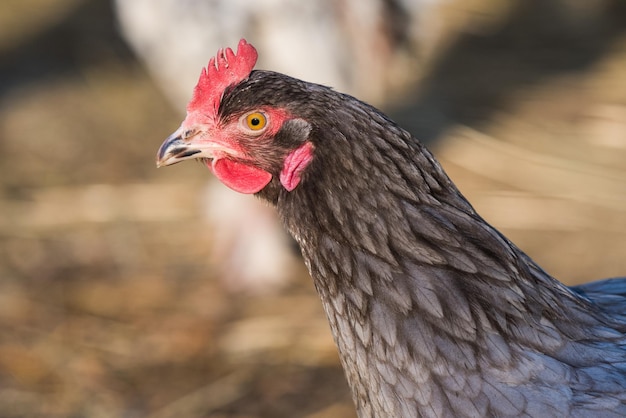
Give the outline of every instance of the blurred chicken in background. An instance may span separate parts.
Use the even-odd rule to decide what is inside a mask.
[[[414,2],[409,10],[403,3],[373,0],[304,2],[289,0],[264,0],[251,7],[249,2],[224,0],[215,2],[163,0],[119,1],[116,6],[124,35],[178,109],[187,102],[200,69],[206,64],[209,52],[221,45],[234,43],[243,35],[256,40],[262,59],[261,66],[334,87],[380,104],[392,86],[398,88],[402,81],[416,73],[408,67],[415,64],[417,34],[419,10],[430,7],[426,2]],[[215,264],[220,271],[219,276],[230,289],[266,291],[284,284],[292,275],[295,253],[288,238],[278,225],[275,213],[262,202],[250,200],[227,189],[212,180],[205,190],[206,216],[215,238],[213,249]]]

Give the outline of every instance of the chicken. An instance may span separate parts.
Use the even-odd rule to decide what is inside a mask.
[[[616,279],[570,288],[548,275],[524,253],[480,217],[452,183],[430,152],[416,139],[376,109],[348,95],[273,72],[254,70],[257,51],[243,39],[235,55],[231,49],[220,50],[201,75],[181,126],[163,144],[157,154],[157,166],[165,166],[189,159],[201,159],[225,185],[242,193],[255,194],[275,206],[285,226],[299,244],[330,323],[359,417],[474,417],[495,416],[570,417],[626,416],[626,279]]]
[[[436,50],[433,44],[443,38],[442,16],[438,9],[440,1],[399,3],[379,0],[305,2],[297,0],[260,0],[251,8],[249,1],[219,0],[210,1],[200,0],[116,0],[114,4],[122,35],[173,103],[182,107],[187,100],[189,91],[197,79],[197,70],[204,62],[203,51],[230,39],[236,40],[242,30],[254,37],[266,65],[303,78],[332,85],[382,104],[394,90],[406,90],[409,83],[417,79],[430,51]],[[301,262],[273,210],[263,203],[232,192],[211,178],[204,190],[202,201],[221,201],[220,205],[201,208],[214,239],[209,252],[212,262],[219,270],[217,275],[228,290],[240,292],[270,293],[286,285],[294,275],[296,265]],[[305,41],[308,48],[299,48]],[[242,262],[243,251],[248,257]],[[420,56],[418,66],[417,50]]]

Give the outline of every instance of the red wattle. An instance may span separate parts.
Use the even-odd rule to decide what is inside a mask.
[[[215,175],[228,187],[238,192],[246,194],[251,194],[256,193],[263,189],[271,180],[272,175],[264,170],[225,158],[214,160],[210,168]]]

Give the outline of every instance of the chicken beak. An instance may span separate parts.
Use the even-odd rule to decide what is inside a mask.
[[[157,167],[168,166],[184,160],[206,157],[204,158],[211,158],[212,156],[209,150],[200,148],[189,141],[182,138],[183,127],[181,127],[167,138],[160,147],[157,153],[156,160]]]

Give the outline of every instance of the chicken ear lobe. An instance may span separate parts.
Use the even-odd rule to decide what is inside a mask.
[[[305,169],[313,159],[314,147],[309,138],[312,128],[308,122],[302,119],[293,119],[284,123],[280,131],[276,136],[276,142],[281,142],[282,138],[287,138],[291,142],[295,141],[301,145],[289,152],[284,160],[282,168],[279,177],[281,183],[287,191],[293,191],[300,183],[302,174]]]
[[[297,187],[301,180],[302,173],[311,161],[313,157],[313,152],[314,148],[311,142],[308,141],[293,151],[286,157],[283,168],[279,176],[281,183],[286,190],[291,191]]]
[[[217,177],[228,187],[238,192],[246,194],[254,194],[261,190],[271,181],[272,177],[270,173],[258,168],[226,158],[222,158],[213,161],[210,168]]]

